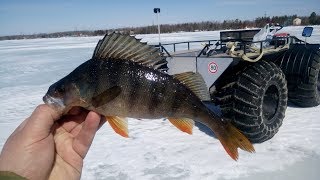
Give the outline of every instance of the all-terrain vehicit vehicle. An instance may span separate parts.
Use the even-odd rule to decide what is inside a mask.
[[[320,77],[319,73],[320,65],[320,54],[319,50],[320,44],[310,44],[286,33],[275,34],[282,27],[271,29],[268,25],[260,30],[221,31],[219,40],[200,41],[205,43],[203,49],[191,49],[190,45],[199,41],[182,42],[158,45],[168,61],[168,73],[172,74],[190,71],[201,73],[210,91],[212,100],[215,104],[220,106],[223,118],[228,119],[250,139],[253,143],[260,143],[270,139],[278,132],[284,118],[288,100],[300,107],[312,107],[320,104]],[[306,27],[303,32],[303,36],[310,37],[312,32],[312,27]],[[185,44],[186,51],[176,51],[176,45]],[[173,52],[167,52],[168,47],[173,47]]]

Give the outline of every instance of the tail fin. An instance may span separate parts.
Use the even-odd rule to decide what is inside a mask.
[[[218,138],[226,151],[230,156],[230,157],[236,161],[237,161],[238,157],[238,147],[241,149],[252,153],[256,151],[255,150],[253,146],[249,140],[235,127],[230,123],[227,124],[223,126],[225,127],[223,129],[218,131],[218,132],[215,131]]]

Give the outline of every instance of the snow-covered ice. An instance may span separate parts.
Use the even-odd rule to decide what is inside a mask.
[[[237,163],[227,156],[218,140],[208,135],[195,126],[192,137],[179,131],[165,119],[153,120],[141,120],[129,119],[129,132],[130,138],[126,139],[119,136],[106,123],[98,132],[85,161],[82,179],[238,179],[318,179],[320,163],[320,106],[312,108],[299,108],[289,104],[283,124],[276,136],[267,142],[255,145],[256,153],[252,154],[240,151],[240,158]],[[42,97],[50,85],[67,74],[81,63],[89,59],[97,42],[102,37],[84,37],[74,38],[44,39],[0,41],[0,148],[1,150],[7,138],[12,132],[33,110],[38,104],[42,103]],[[219,39],[219,31],[205,32],[163,34],[161,39],[165,42],[170,42],[211,39]],[[287,27],[280,31],[285,31],[300,38],[303,27]],[[307,40],[312,43],[320,43],[320,26],[315,26],[313,37]],[[154,35],[138,35],[142,40],[156,45],[158,36]]]

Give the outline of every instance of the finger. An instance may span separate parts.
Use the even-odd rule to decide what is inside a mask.
[[[68,132],[70,132],[85,120],[88,114],[88,111],[84,110],[81,110],[80,114],[76,115],[66,115],[61,118],[58,122],[60,126],[61,126]]]
[[[75,128],[74,127],[70,133],[72,135],[75,137],[77,136],[82,129],[83,127],[84,122],[83,122],[77,126]]]
[[[45,104],[38,105],[31,115],[27,120],[27,122],[25,126],[26,130],[32,135],[40,135],[38,136],[44,135],[48,135],[50,132],[51,128],[55,121],[59,119],[61,115],[62,114],[60,114],[49,106]]]
[[[75,136],[79,133],[82,128],[83,124],[82,122],[81,124],[80,124],[74,128],[73,127],[72,131],[70,131],[71,134]],[[106,121],[107,120],[103,117],[105,116],[101,116],[99,125],[98,126],[98,130],[101,128]]]
[[[96,132],[98,129],[100,122],[100,115],[96,113],[91,111],[92,112],[89,112],[87,117],[86,118],[80,131],[74,140],[73,145],[74,150],[83,158],[84,158],[88,151],[90,147]]]
[[[76,115],[80,114],[83,110],[83,108],[79,107],[72,107],[72,109],[66,114],[72,115]]]

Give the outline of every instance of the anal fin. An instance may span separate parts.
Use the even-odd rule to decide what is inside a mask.
[[[189,134],[192,134],[192,130],[194,125],[194,121],[192,119],[184,118],[168,118],[169,121],[180,130]]]
[[[106,116],[106,118],[110,125],[116,133],[122,136],[127,138],[129,137],[128,132],[128,123],[126,119],[124,118],[123,118],[116,116]]]

